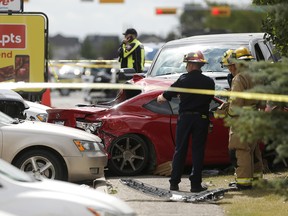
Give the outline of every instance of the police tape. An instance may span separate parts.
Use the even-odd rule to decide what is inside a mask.
[[[146,85],[135,85],[124,83],[59,83],[61,82],[53,83],[32,83],[16,82],[18,83],[12,82],[2,82],[0,85],[0,89],[12,89],[18,91],[31,90],[35,91],[37,89],[41,90],[42,89],[88,89],[118,89],[139,90],[144,91],[159,90],[163,91],[168,89],[168,86]],[[279,102],[288,102],[288,95],[272,94],[263,93],[245,92],[234,92],[223,90],[215,90],[193,89],[169,87],[169,91],[173,91],[177,92],[188,93],[200,94],[221,96],[226,97],[231,97],[247,99],[256,100],[270,101]]]
[[[48,64],[51,68],[53,70],[53,67],[57,67],[60,68],[63,66],[79,67],[94,68],[120,68],[120,64],[118,60],[50,60],[49,59]]]
[[[92,68],[108,68],[120,69],[120,62],[117,60],[49,60],[48,62],[48,66],[49,64],[51,70],[54,70],[53,66],[54,67],[60,68],[63,66],[79,67]],[[145,64],[150,64],[153,62],[150,60],[145,60]]]

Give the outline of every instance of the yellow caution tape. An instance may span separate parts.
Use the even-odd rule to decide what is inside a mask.
[[[59,68],[65,65],[80,67],[93,68],[115,68],[113,67],[119,68],[120,66],[120,64],[118,60],[49,60],[48,62],[49,66],[59,67]]]
[[[52,66],[60,68],[61,67],[65,65],[80,67],[93,68],[120,68],[120,62],[117,60],[49,60],[48,63],[49,66]],[[149,60],[146,60],[145,63],[150,64],[153,62]]]
[[[59,83],[61,82],[53,83],[30,83],[16,82],[18,83],[10,82],[2,82],[0,85],[0,89],[15,89],[13,90],[22,89],[41,89],[45,88],[56,89],[62,89],[66,88],[71,89],[83,89],[87,88],[92,89],[121,89],[142,90],[167,90],[167,87],[151,85],[147,86],[135,85],[120,83]],[[208,95],[215,95],[219,96],[236,97],[246,99],[262,100],[267,101],[284,102],[288,102],[288,95],[270,94],[263,93],[241,92],[234,92],[222,90],[211,90],[195,89],[179,88],[175,88],[169,87],[169,90],[172,91],[187,93],[203,94]]]

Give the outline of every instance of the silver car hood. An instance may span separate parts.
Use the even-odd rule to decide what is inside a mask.
[[[81,130],[73,128],[54,124],[50,123],[31,121],[27,121],[27,120],[21,122],[17,124],[13,124],[7,125],[3,127],[3,125],[0,125],[1,129],[5,131],[11,131],[15,132],[19,131],[19,133],[25,133],[25,135],[31,134],[31,135],[35,134],[39,135],[54,136],[67,137],[71,137],[71,139],[76,139],[91,140],[99,142],[102,140],[97,136]]]

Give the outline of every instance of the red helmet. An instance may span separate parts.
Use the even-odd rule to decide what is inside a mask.
[[[196,63],[201,63],[206,64],[207,62],[204,58],[204,56],[201,51],[197,51],[195,52],[191,52],[185,55],[184,56],[183,62]]]

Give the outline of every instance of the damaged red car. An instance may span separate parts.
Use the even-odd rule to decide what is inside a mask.
[[[113,106],[82,107],[80,108],[64,109],[62,113],[60,109],[52,109],[48,111],[49,113],[48,122],[67,125],[88,131],[97,134],[102,140],[109,154],[108,168],[113,174],[129,176],[147,173],[153,173],[158,166],[172,160],[175,146],[175,132],[178,115],[179,98],[175,98],[170,101],[160,105],[156,100],[157,96],[163,92],[160,90],[149,90]],[[211,113],[222,104],[221,100],[215,97],[210,105],[211,116],[210,117],[210,131],[208,137],[204,164],[208,165],[225,164],[230,164],[228,152],[228,128],[225,127],[222,119],[215,119]],[[192,165],[192,152],[191,146],[187,156],[186,165]]]

